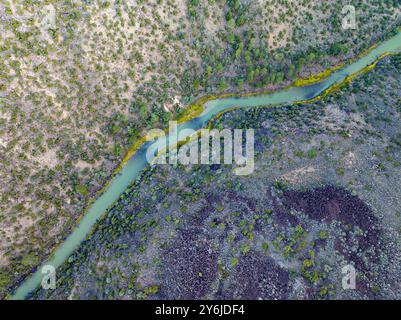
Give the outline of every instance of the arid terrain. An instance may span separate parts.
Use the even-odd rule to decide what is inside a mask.
[[[343,1],[155,0],[41,1],[1,0],[0,5],[0,297],[5,297],[15,285],[25,278],[67,236],[90,201],[108,180],[130,146],[150,128],[164,128],[169,120],[180,116],[188,104],[205,95],[227,92],[246,92],[284,87],[296,79],[308,76],[348,61],[382,40],[400,24],[400,1],[356,1],[356,28],[345,30],[341,27],[342,9],[349,1]],[[333,108],[333,117],[342,117],[342,113]],[[320,174],[313,169],[305,169],[306,174]],[[298,173],[289,173],[290,179],[297,179]],[[327,121],[332,121],[331,115],[327,115]]]

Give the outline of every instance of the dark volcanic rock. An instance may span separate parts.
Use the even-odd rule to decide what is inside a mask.
[[[285,191],[284,196],[284,202],[287,206],[303,212],[313,219],[316,220],[329,222],[335,220],[358,227],[365,231],[370,230],[376,226],[378,221],[370,209],[362,200],[355,196],[351,195],[348,191],[332,186],[327,186],[325,187],[304,192],[292,191]]]
[[[335,250],[342,255],[345,261],[353,264],[358,272],[363,273],[369,281],[374,279],[375,275],[371,267],[380,263],[380,256],[384,253],[381,238],[382,231],[379,227],[379,221],[368,206],[360,199],[347,191],[333,186],[328,186],[304,192],[290,191],[286,191],[283,196],[283,202],[289,211],[292,208],[303,212],[309,217],[314,220],[329,223],[333,221],[338,221],[340,227],[343,232],[343,236],[335,238]],[[372,297],[372,293],[366,286],[358,285],[358,289],[366,296]],[[357,235],[353,234],[356,226],[363,231],[363,234]],[[357,246],[352,246],[354,242]],[[358,280],[358,284],[363,283]],[[382,277],[386,277],[383,273]]]
[[[207,294],[210,286],[217,276],[217,254],[212,248],[209,239],[201,234],[201,229],[193,228],[193,229],[182,231],[177,235],[169,249],[165,250],[163,254],[163,267],[162,284],[160,294],[160,298],[171,299],[198,299]]]
[[[227,288],[221,291],[216,298],[225,299],[243,299],[250,300],[261,299],[272,300],[274,299],[279,300],[286,299],[290,290],[289,289],[289,275],[288,271],[282,268],[271,258],[252,253],[247,255],[242,258],[232,276],[231,281]]]

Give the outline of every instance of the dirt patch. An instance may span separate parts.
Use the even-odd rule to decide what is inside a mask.
[[[300,180],[306,176],[304,175],[309,175],[314,173],[316,170],[314,167],[310,166],[304,166],[306,167],[299,168],[288,172],[283,175],[283,178],[287,181],[291,183],[296,183],[302,181]]]

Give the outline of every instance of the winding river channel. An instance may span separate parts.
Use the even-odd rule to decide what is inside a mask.
[[[183,140],[186,135],[184,129],[200,130],[215,116],[224,111],[234,108],[250,108],[260,106],[268,106],[284,104],[288,104],[310,100],[319,96],[334,85],[341,83],[351,76],[363,70],[374,63],[386,53],[396,53],[401,52],[401,31],[398,34],[385,41],[351,64],[333,73],[328,77],[317,83],[299,87],[292,87],[276,92],[244,97],[232,97],[210,100],[204,103],[204,110],[199,116],[178,125],[177,132],[169,134],[179,134]],[[74,252],[90,233],[96,223],[104,214],[107,210],[132,183],[148,165],[145,152],[152,142],[146,142],[141,145],[130,159],[112,179],[104,191],[91,205],[72,232],[43,265],[51,265],[57,268]],[[41,272],[41,266],[35,272],[24,280],[12,295],[10,299],[25,299],[40,285],[43,276]]]

